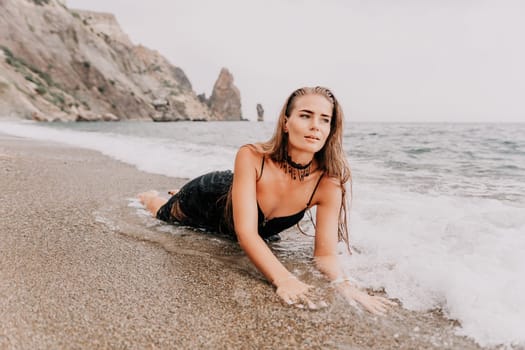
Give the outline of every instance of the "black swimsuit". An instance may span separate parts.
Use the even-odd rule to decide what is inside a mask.
[[[177,223],[216,232],[223,233],[235,238],[235,233],[230,231],[224,216],[227,195],[233,180],[233,172],[229,171],[216,171],[197,177],[186,184],[159,209],[156,216],[159,219],[169,223]],[[267,239],[296,224],[302,219],[306,211],[310,206],[314,195],[324,174],[321,174],[305,208],[295,214],[267,219],[258,204],[258,232],[261,237]],[[177,205],[185,218],[177,219],[172,213],[173,205]],[[257,182],[262,176],[265,160],[263,156],[260,173]]]
[[[267,219],[257,202],[258,212],[258,232],[261,237],[266,238],[275,235],[284,230],[298,223],[303,217],[306,211],[310,206],[314,195],[324,174],[321,174],[311,195],[304,209],[294,214],[286,216],[279,217],[275,217],[271,219]],[[260,173],[257,179],[257,182],[262,176],[264,166],[265,158],[263,157]]]

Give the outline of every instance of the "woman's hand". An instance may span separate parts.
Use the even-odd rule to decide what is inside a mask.
[[[324,301],[313,301],[317,298],[311,294],[312,286],[299,281],[296,277],[290,276],[281,281],[273,282],[277,287],[276,294],[286,303],[301,308],[307,307],[310,309],[318,309],[328,306]]]
[[[353,285],[348,281],[344,281],[335,285],[335,289],[353,306],[357,308],[356,302],[358,303],[368,311],[374,314],[379,315],[384,315],[388,310],[392,306],[398,305],[396,303],[386,298],[379,296],[370,295],[364,291],[361,290]]]

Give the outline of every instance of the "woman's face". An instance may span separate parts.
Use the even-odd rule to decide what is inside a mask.
[[[285,130],[288,134],[288,147],[301,151],[315,153],[322,149],[329,135],[330,131],[333,108],[332,103],[324,96],[317,94],[309,94],[296,97],[293,103],[292,110],[285,123]]]

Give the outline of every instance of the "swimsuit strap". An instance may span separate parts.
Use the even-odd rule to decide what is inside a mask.
[[[262,157],[261,168],[259,174],[256,179],[256,182],[260,180],[262,176],[264,167],[265,160],[265,156],[264,153]],[[246,144],[240,147],[248,147],[254,151],[258,153],[258,151],[255,145],[253,144]]]
[[[259,174],[259,175],[256,180],[257,181],[259,181],[261,179],[263,172],[265,161],[265,156],[263,155],[261,164],[261,168]]]
[[[307,204],[307,208],[309,207],[316,191],[318,187],[323,176],[324,176],[324,171],[320,176],[313,191]]]

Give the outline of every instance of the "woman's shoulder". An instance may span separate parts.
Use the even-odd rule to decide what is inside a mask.
[[[342,186],[341,181],[339,178],[327,175],[328,174],[323,174],[321,180],[320,178],[319,188],[322,189],[330,190],[331,191],[336,190],[340,190]]]
[[[242,146],[238,149],[237,154],[235,159],[235,163],[234,172],[240,172],[244,173],[253,171],[256,179],[259,179],[262,169],[264,165],[264,154],[259,144],[247,144]]]
[[[333,199],[335,196],[336,198],[340,196],[342,192],[342,187],[341,180],[336,177],[326,175],[328,174],[323,174],[321,179],[319,181],[318,188],[316,192],[316,197],[318,204],[328,199]]]
[[[265,155],[265,153],[260,143],[254,143],[252,144],[248,144],[242,145],[239,149],[237,153],[238,158],[239,156],[246,160],[248,160],[261,161],[262,159]]]
[[[262,159],[264,155],[262,148],[260,144],[245,144],[238,149],[236,159],[243,163],[259,164]]]
[[[251,143],[249,144],[245,144],[240,147],[239,150],[240,151],[244,149],[250,150],[253,153],[257,155],[262,156],[264,153],[263,148],[261,143]]]

